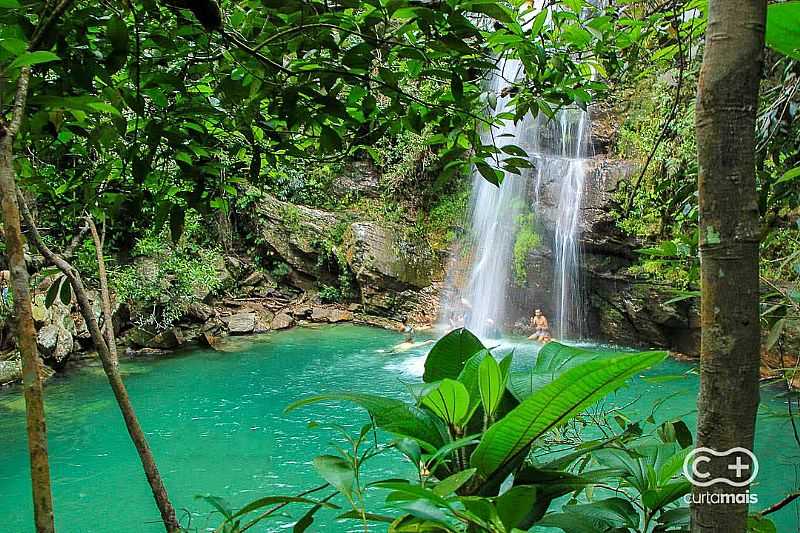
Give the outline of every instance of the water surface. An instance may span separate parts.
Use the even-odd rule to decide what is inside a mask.
[[[220,523],[207,504],[194,498],[198,494],[220,495],[236,507],[267,494],[292,494],[320,483],[309,463],[318,454],[332,452],[333,430],[308,428],[310,420],[336,422],[357,430],[367,419],[362,411],[349,405],[318,405],[284,416],[285,405],[305,395],[337,390],[354,390],[406,397],[405,383],[418,381],[423,357],[418,353],[391,353],[391,347],[404,339],[400,334],[373,328],[343,325],[274,333],[228,346],[229,352],[199,350],[161,360],[125,363],[126,384],[152,446],[169,492],[184,521],[201,530]],[[64,533],[146,533],[163,531],[146,482],[101,369],[90,366],[48,385],[46,396],[57,528]],[[18,390],[0,391],[0,513],[3,533],[33,532],[24,423],[24,405]],[[762,459],[757,492],[765,507],[798,485],[799,455],[785,414],[785,404],[773,390],[765,390],[756,451]],[[608,399],[606,408],[623,406],[630,417],[646,417],[660,398],[674,394],[657,412],[660,419],[684,415],[691,428],[698,380],[691,374],[684,378],[657,383],[639,380]],[[411,472],[397,457],[377,458],[369,470],[370,477],[396,477]],[[798,530],[797,504],[774,514],[784,532]],[[316,521],[311,530],[326,532],[360,531],[358,525]],[[662,376],[685,373],[690,367],[670,360],[650,374]],[[517,348],[518,365],[533,359],[533,347],[525,345]],[[283,531],[292,518],[286,516],[281,527],[275,523],[258,531]]]

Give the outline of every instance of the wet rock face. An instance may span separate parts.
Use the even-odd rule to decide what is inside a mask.
[[[345,165],[342,174],[333,181],[332,188],[332,192],[337,198],[358,197],[378,198],[381,194],[379,171],[370,159],[353,161]]]
[[[263,195],[252,216],[247,218],[252,223],[260,241],[292,268],[288,278],[293,285],[306,290],[313,288],[317,280],[324,272],[320,271],[319,265],[325,258],[321,256],[320,243],[330,240],[331,232],[340,222],[339,216],[331,212],[283,202],[269,195]]]
[[[49,324],[40,329],[37,334],[37,345],[41,357],[50,366],[54,368],[62,368],[66,363],[70,355],[74,351],[74,346],[72,334],[63,327],[56,324]]]
[[[411,296],[408,291],[415,292],[431,286],[434,275],[441,270],[441,264],[426,242],[421,239],[415,239],[394,228],[383,227],[373,222],[356,222],[351,225],[345,234],[343,246],[348,265],[354,274],[360,288],[362,302],[368,311],[387,316],[396,315],[403,302]]]
[[[607,276],[593,278],[587,305],[590,335],[594,338],[624,346],[662,348],[690,357],[699,357],[700,326],[698,304],[695,299],[666,304],[675,295],[666,288],[622,277]]]

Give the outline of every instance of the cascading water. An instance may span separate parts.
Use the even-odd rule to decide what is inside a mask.
[[[583,333],[583,310],[581,273],[581,210],[585,184],[588,137],[591,130],[588,113],[578,108],[569,108],[560,111],[554,120],[537,119],[537,146],[535,151],[536,181],[535,210],[539,210],[539,192],[544,183],[551,183],[558,188],[552,246],[554,273],[554,301],[552,307],[556,312],[554,324],[555,332],[562,338],[580,338]]]
[[[519,176],[507,176],[499,187],[488,182],[477,171],[473,171],[471,201],[468,216],[468,237],[452,261],[442,307],[443,327],[464,326],[480,336],[491,337],[508,328],[511,322],[521,318],[526,321],[529,316],[507,316],[511,291],[518,290],[511,277],[514,260],[514,246],[521,214],[531,208],[536,213],[542,211],[542,191],[545,187],[553,198],[555,220],[539,221],[539,228],[550,239],[553,267],[553,301],[525,302],[525,313],[531,313],[534,306],[552,311],[551,327],[559,338],[580,338],[583,334],[583,316],[581,270],[581,207],[584,194],[588,140],[591,129],[588,113],[578,108],[567,108],[558,112],[555,118],[549,119],[540,113],[535,119],[529,116],[516,123],[507,119],[484,134],[483,143],[499,145],[514,144],[526,150],[533,161],[535,170],[526,172]],[[506,59],[490,78],[488,89],[498,96],[493,116],[505,111],[510,97],[504,96],[503,87],[518,78],[522,67],[519,60]],[[541,1],[533,3],[541,9]],[[605,5],[601,0],[593,4]]]
[[[506,178],[499,187],[487,181],[475,170],[472,177],[473,183],[468,219],[469,236],[464,245],[463,253],[469,256],[469,272],[462,272],[455,265],[450,271],[451,289],[443,306],[445,320],[450,326],[463,325],[480,336],[491,336],[504,325],[507,302],[507,291],[511,282],[510,277],[518,215],[525,198],[527,179]],[[511,121],[505,121],[483,134],[483,144],[495,143],[499,146],[512,144],[526,148],[526,133],[530,128],[530,120],[526,119],[515,124]],[[507,80],[516,80],[522,64],[517,60],[509,59],[502,62],[500,72],[490,77],[488,89],[498,95],[494,113],[504,112],[510,98],[501,94]],[[453,281],[457,277],[463,278],[457,282]],[[454,265],[460,263],[456,257]]]

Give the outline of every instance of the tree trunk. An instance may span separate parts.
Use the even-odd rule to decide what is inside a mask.
[[[87,224],[91,232],[96,251],[96,258],[98,266],[98,275],[100,286],[101,299],[104,322],[103,332],[110,354],[116,362],[118,358],[116,340],[113,323],[113,314],[111,308],[111,301],[107,274],[104,257],[105,227],[105,223],[103,226],[103,235],[101,237],[93,220],[90,215],[87,215]]]
[[[766,0],[710,0],[703,63],[698,84],[696,108],[696,132],[698,145],[701,272],[701,379],[698,407],[697,445],[722,452],[738,446],[752,451],[759,395],[760,330],[759,321],[759,220],[755,176],[755,126],[764,42]],[[747,503],[692,503],[692,531],[737,533],[746,531]],[[720,477],[730,479],[734,471],[728,468],[737,456],[752,468],[748,457],[737,453],[727,458],[715,458],[698,469],[711,474],[710,479]],[[693,502],[717,498],[722,494],[744,494],[748,488],[718,483],[707,487],[693,487]],[[751,470],[745,470],[735,481],[746,479]]]
[[[54,253],[42,240],[20,191],[17,188],[17,196],[23,218],[28,226],[30,239],[44,257],[58,268],[69,281],[81,312],[102,363],[102,365],[123,417],[126,427],[138,453],[155,501],[160,512],[167,533],[177,533],[180,529],[174,508],[171,503],[151,450],[136,415],[120,373],[117,359],[112,353],[100,329],[79,272],[61,256]]]
[[[17,338],[17,342],[23,366],[23,383],[26,411],[35,525],[37,533],[55,532],[48,454],[48,448],[43,396],[35,328],[33,318],[29,277],[24,257],[24,245],[20,225],[19,207],[17,203],[15,172],[13,166],[13,141],[21,123],[30,71],[25,67],[20,74],[12,121],[9,125],[0,123],[0,195],[2,199],[2,206],[6,251],[14,300]]]

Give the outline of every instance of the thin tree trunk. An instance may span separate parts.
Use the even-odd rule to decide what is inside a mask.
[[[17,203],[15,172],[13,166],[13,140],[21,124],[30,73],[29,68],[23,68],[20,74],[11,123],[6,126],[0,122],[0,187],[7,259],[14,299],[17,339],[23,367],[23,386],[25,399],[35,525],[37,533],[50,533],[55,531],[48,454],[48,447],[43,395],[29,281],[24,255],[24,245],[20,225],[19,207]]]
[[[96,253],[96,258],[98,265],[98,275],[100,284],[101,302],[104,321],[104,335],[110,354],[116,362],[118,358],[116,340],[113,323],[113,316],[111,308],[111,301],[107,274],[104,257],[105,224],[102,238],[90,214],[86,219],[95,245]]]
[[[78,271],[60,255],[54,253],[42,240],[20,191],[16,192],[22,215],[28,227],[30,239],[44,257],[58,268],[69,281],[101,361],[103,367],[124,419],[126,427],[138,453],[149,484],[167,532],[174,533],[180,530],[175,511],[171,503],[151,450],[137,417],[118,368],[118,361],[113,355],[99,327],[81,277]]]
[[[759,401],[760,330],[759,319],[759,220],[755,176],[755,126],[764,42],[766,0],[710,0],[703,63],[698,84],[696,108],[696,129],[698,145],[701,271],[701,382],[698,400],[698,446],[723,452],[735,447],[753,448],[756,413]],[[699,503],[692,505],[692,531],[737,533],[746,531],[747,503]],[[693,487],[693,501],[700,501],[703,495],[744,494],[748,487],[736,488],[720,483],[707,487]],[[700,468],[715,477],[732,478],[728,460],[716,458]],[[749,477],[747,469],[736,480]]]

